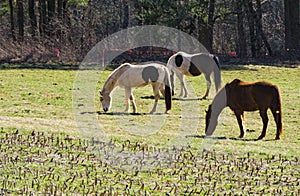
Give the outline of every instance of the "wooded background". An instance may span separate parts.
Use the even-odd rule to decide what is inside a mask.
[[[139,25],[162,25],[175,28],[185,32],[196,38],[212,53],[240,59],[275,59],[295,61],[300,59],[300,33],[299,10],[299,0],[175,0],[171,1],[163,0],[1,0],[0,5],[0,62],[46,62],[50,61],[69,62],[80,62],[92,47],[107,36],[126,28]]]

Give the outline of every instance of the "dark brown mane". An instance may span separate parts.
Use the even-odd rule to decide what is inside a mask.
[[[206,119],[205,117],[206,122],[205,125],[206,123],[205,132],[206,132],[208,127],[211,116],[211,110],[212,112],[211,107],[213,105],[210,104],[207,111],[206,112]]]

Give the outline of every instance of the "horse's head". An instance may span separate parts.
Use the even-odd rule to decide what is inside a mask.
[[[107,112],[111,107],[111,98],[110,94],[106,92],[103,90],[101,90],[100,93],[100,101],[102,105],[104,112]]]
[[[207,132],[209,124],[211,119],[212,105],[209,105],[207,112],[206,110],[206,115],[205,119],[206,121],[205,132],[206,136],[208,133]],[[209,135],[211,135],[210,132]]]

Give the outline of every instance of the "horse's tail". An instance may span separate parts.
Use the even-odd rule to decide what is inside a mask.
[[[171,109],[172,105],[172,94],[171,83],[169,71],[170,70],[166,69],[165,74],[164,80],[165,86],[165,96],[164,94],[166,108],[166,112]]]
[[[272,103],[271,110],[272,112],[277,126],[276,139],[280,139],[283,133],[282,122],[282,116],[281,103],[280,92],[278,87],[276,86],[274,86],[274,95]]]
[[[217,66],[213,68],[215,69],[213,70],[214,74],[214,79],[216,91],[217,93],[220,90],[221,86],[221,72],[219,58],[217,56],[213,55],[213,59]]]
[[[219,70],[220,70],[220,65],[219,58],[217,56],[213,55],[213,59],[217,65]]]

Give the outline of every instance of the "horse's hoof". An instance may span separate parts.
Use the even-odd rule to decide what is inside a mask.
[[[276,137],[275,140],[280,140],[280,137]]]
[[[264,137],[265,136],[260,136],[256,139],[258,140],[262,140]]]
[[[205,96],[200,99],[202,100],[206,100],[208,98]]]

